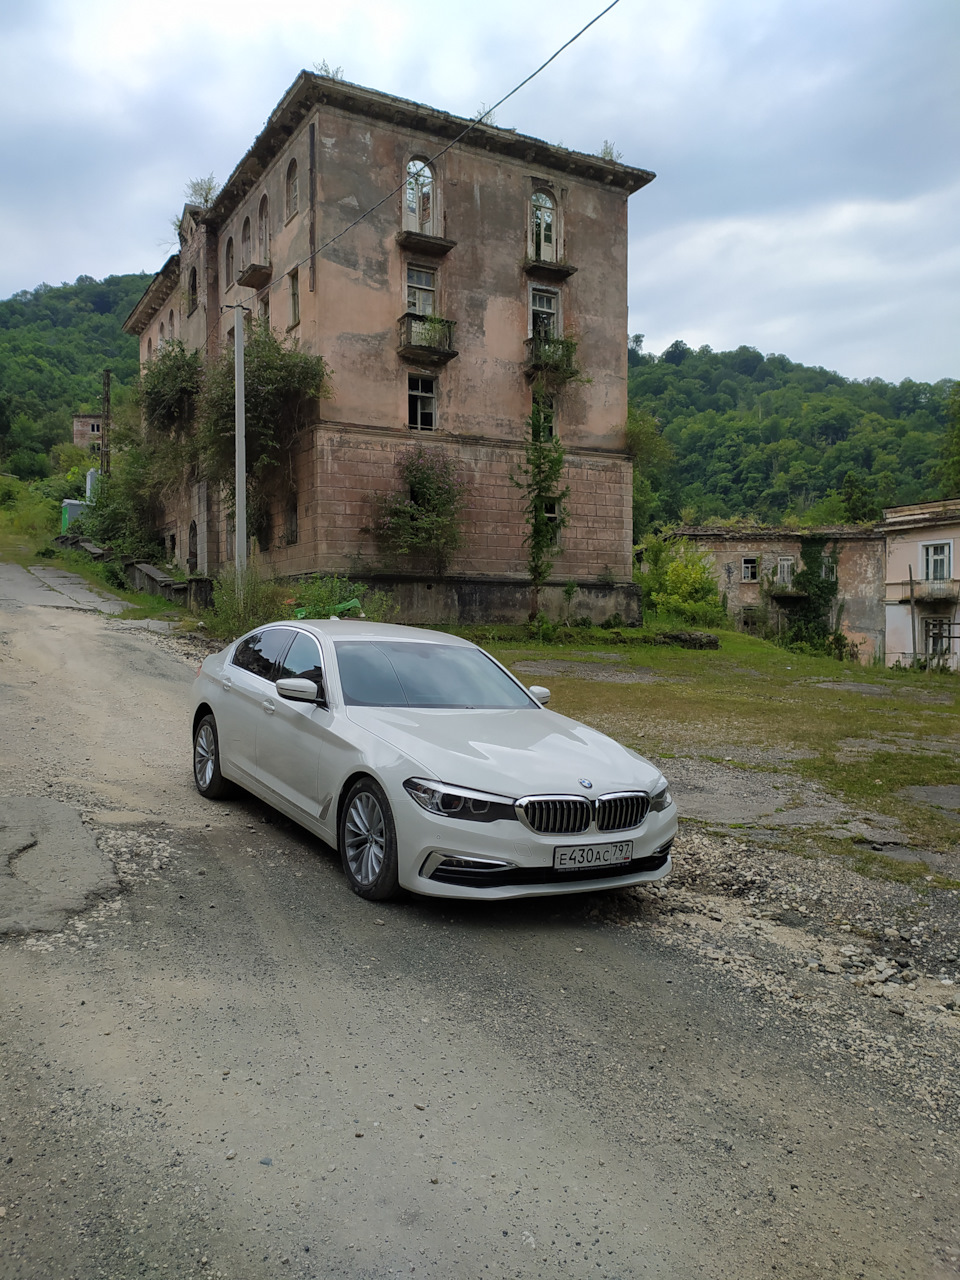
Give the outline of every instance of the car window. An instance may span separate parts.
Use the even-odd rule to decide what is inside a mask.
[[[273,628],[248,637],[239,644],[234,652],[232,663],[242,669],[265,679],[271,679],[276,662],[288,644],[293,633],[291,628]]]
[[[276,674],[276,679],[298,677],[316,681],[322,690],[323,686],[323,673],[321,653],[317,642],[313,637],[299,631]]]
[[[537,706],[521,687],[480,650],[448,645],[402,641],[338,641],[335,645],[344,700],[347,705],[478,708],[531,707]]]

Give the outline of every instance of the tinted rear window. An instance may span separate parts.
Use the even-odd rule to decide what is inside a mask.
[[[401,641],[338,641],[335,645],[345,704],[356,706],[490,708],[535,707],[531,697],[480,650],[447,645]]]

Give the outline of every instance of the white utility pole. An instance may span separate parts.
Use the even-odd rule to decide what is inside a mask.
[[[235,565],[238,593],[242,593],[243,581],[247,563],[246,473],[245,409],[244,356],[244,336],[243,331],[244,309],[239,303],[234,306],[235,381]]]

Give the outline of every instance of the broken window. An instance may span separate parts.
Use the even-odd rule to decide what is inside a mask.
[[[425,316],[435,314],[436,286],[436,272],[431,269],[412,266],[407,266],[407,312]]]
[[[198,287],[197,272],[195,267],[191,267],[188,279],[188,314],[192,313],[197,308],[198,302]]]
[[[436,423],[436,382],[435,378],[409,374],[408,379],[408,424],[411,429],[434,430]]]
[[[535,289],[532,292],[532,337],[542,339],[555,339],[557,334],[558,295],[551,291]]]
[[[428,235],[437,235],[435,224],[435,178],[426,160],[414,158],[407,164],[404,203],[404,228]]]
[[[759,562],[758,557],[742,557],[742,582],[754,582],[758,580],[759,574]]]
[[[241,269],[249,265],[251,261],[252,245],[252,234],[250,217],[246,217],[242,225],[241,236]]]
[[[226,242],[224,258],[224,269],[225,283],[226,287],[230,287],[234,282],[235,273],[234,250],[234,242],[232,237],[229,237]]]
[[[559,532],[558,507],[556,501],[546,501],[543,505],[543,510],[544,516],[549,528],[550,536],[550,541],[554,544],[558,542]]]
[[[924,652],[937,658],[946,656],[950,651],[950,618],[923,618]]]
[[[944,581],[950,579],[950,543],[928,544],[924,546],[924,578],[928,581]]]
[[[298,212],[299,203],[298,168],[296,159],[292,159],[287,167],[285,187],[285,215],[288,220]]]
[[[555,262],[557,257],[556,250],[556,212],[555,203],[551,195],[544,191],[536,191],[532,198],[532,246],[534,259],[546,262]]]
[[[265,325],[269,325],[270,321],[270,304],[269,293],[265,292],[258,298],[258,317]]]
[[[780,556],[778,560],[777,575],[776,581],[779,585],[788,586],[792,585],[795,562],[795,556]]]
[[[823,555],[821,562],[821,576],[824,581],[836,581],[837,577],[837,564],[833,557],[828,555]]]

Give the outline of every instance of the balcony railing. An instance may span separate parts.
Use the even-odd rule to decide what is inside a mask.
[[[526,340],[526,369],[529,374],[548,374],[556,378],[571,379],[579,377],[579,370],[576,365],[577,342],[574,338],[535,336]]]
[[[458,355],[454,345],[455,321],[444,319],[438,316],[407,313],[399,319],[399,353],[403,358],[432,363],[445,363]]]
[[[912,584],[914,601],[928,603],[938,602],[956,602],[960,596],[960,579],[914,579]],[[900,603],[908,603],[911,598],[911,584],[908,580],[903,582],[888,584],[888,591],[891,596],[899,596]]]

